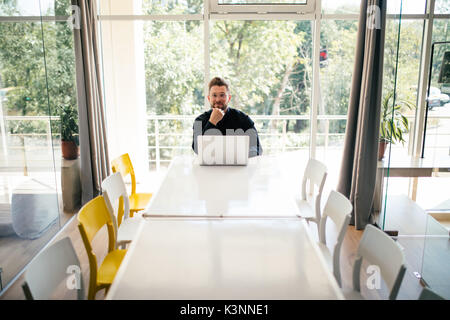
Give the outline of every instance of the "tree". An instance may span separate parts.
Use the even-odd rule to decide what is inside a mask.
[[[70,105],[77,114],[75,78],[75,70],[72,29],[64,22],[7,22],[0,24],[0,79],[0,85],[9,89],[6,95],[6,101],[3,105],[7,115],[35,116],[52,115],[59,115],[59,108],[63,105]],[[10,133],[45,133],[47,129],[45,123],[36,121],[20,121],[10,123]],[[7,15],[19,14],[16,7],[15,1],[10,1],[3,4],[2,11]],[[49,8],[59,14],[67,14],[68,2],[60,0],[55,2],[56,9]],[[58,123],[52,123],[53,132],[60,132]]]

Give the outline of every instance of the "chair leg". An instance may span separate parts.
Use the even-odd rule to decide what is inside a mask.
[[[112,285],[107,285],[105,288],[105,297],[107,295],[111,286]]]
[[[95,298],[97,290],[94,288],[90,287],[89,289],[88,296],[88,300],[95,300]]]
[[[145,209],[138,210],[134,209],[136,210],[130,210],[129,216],[132,217],[133,217],[135,212],[143,211]]]

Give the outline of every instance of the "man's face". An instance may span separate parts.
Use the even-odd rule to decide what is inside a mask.
[[[212,86],[209,93],[208,97],[208,101],[209,101],[212,108],[218,108],[224,111],[225,111],[229,102],[231,98],[231,96],[228,92],[226,86]]]

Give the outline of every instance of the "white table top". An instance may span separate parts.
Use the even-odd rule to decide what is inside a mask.
[[[389,162],[388,158],[378,161],[378,168],[386,171],[389,169],[390,176],[401,177],[428,176],[432,176],[433,172],[450,172],[450,156],[445,155],[435,158],[399,157],[393,156]]]
[[[181,299],[185,300],[250,299],[344,299],[331,272],[326,268],[326,264],[303,219],[237,219],[153,218],[142,222],[136,238],[131,244],[113,283],[105,299]]]
[[[302,175],[286,173],[285,164],[278,157],[264,156],[250,158],[247,166],[200,166],[194,157],[180,157],[173,160],[165,178],[159,189],[153,196],[145,211],[150,215],[159,216],[246,217],[270,216],[283,217],[293,217],[299,215],[294,199],[296,194],[300,195],[300,188]],[[292,190],[290,183],[293,179],[298,180],[298,189]],[[305,163],[298,163],[298,167],[304,168]]]

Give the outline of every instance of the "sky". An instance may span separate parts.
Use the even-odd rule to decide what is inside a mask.
[[[54,8],[54,0],[17,0],[17,6],[23,16],[39,16],[40,14],[40,4],[42,9],[42,13],[45,14],[49,8]]]

